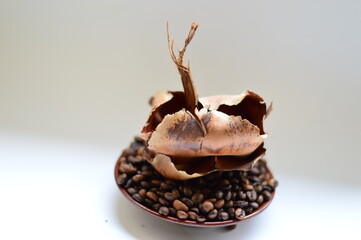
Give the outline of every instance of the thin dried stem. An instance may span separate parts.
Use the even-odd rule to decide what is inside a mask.
[[[196,31],[198,27],[197,23],[193,22],[189,31],[183,48],[179,51],[178,58],[174,52],[174,40],[170,40],[169,26],[167,21],[167,30],[168,46],[172,60],[177,66],[179,72],[181,76],[182,83],[185,95],[186,105],[187,110],[194,116],[203,132],[205,136],[207,132],[206,129],[202,121],[201,121],[196,113],[196,109],[198,104],[198,95],[191,75],[189,63],[188,62],[188,66],[183,65],[183,60],[184,54]]]

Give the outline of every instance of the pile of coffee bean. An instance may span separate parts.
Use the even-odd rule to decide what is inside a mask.
[[[277,181],[270,176],[266,169],[266,162],[260,159],[250,171],[217,171],[198,178],[182,181],[167,179],[158,173],[147,161],[142,158],[142,153],[144,149],[144,141],[137,136],[131,146],[124,150],[120,158],[119,175],[117,182],[124,189],[138,202],[164,216],[169,216],[184,220],[190,220],[198,222],[213,221],[222,221],[234,219],[243,219],[246,215],[250,214],[271,198],[272,193],[278,185]]]

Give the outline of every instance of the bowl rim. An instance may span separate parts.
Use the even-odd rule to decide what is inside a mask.
[[[116,182],[119,176],[120,176],[119,167],[121,163],[121,158],[120,156],[115,165],[114,174],[116,184],[125,197],[129,201],[142,210],[145,210],[149,214],[158,218],[169,222],[186,226],[195,227],[224,227],[236,224],[240,222],[248,219],[256,215],[257,215],[263,211],[269,206],[272,201],[274,197],[275,191],[271,192],[271,196],[269,200],[264,202],[254,211],[250,214],[246,215],[243,219],[235,219],[220,221],[199,222],[191,220],[183,220],[170,216],[164,216],[140,203],[133,199],[131,195],[127,191],[126,189]],[[274,176],[266,164],[266,170],[270,175],[272,179]]]

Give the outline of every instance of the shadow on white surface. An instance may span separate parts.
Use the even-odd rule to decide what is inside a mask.
[[[164,221],[154,217],[149,214],[138,209],[130,204],[120,193],[115,202],[115,208],[120,227],[135,239],[158,239],[156,240],[167,239],[177,240],[184,239],[228,239],[236,237],[238,239],[253,239],[255,231],[264,223],[265,218],[257,216],[251,220],[249,220],[239,223],[235,230],[228,230],[222,227],[216,228],[195,228],[178,225]]]

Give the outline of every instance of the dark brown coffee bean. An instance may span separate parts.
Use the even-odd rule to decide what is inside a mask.
[[[256,200],[258,196],[255,190],[251,190],[253,191],[248,191],[246,192],[247,196],[250,201],[255,201]]]
[[[146,197],[147,197],[155,202],[157,202],[159,197],[158,196],[156,193],[149,191],[146,193]]]
[[[225,202],[225,200],[223,199],[221,199],[217,201],[214,205],[215,208],[218,209],[222,208],[224,206]]]
[[[271,193],[268,191],[263,191],[262,194],[265,200],[268,201],[271,197]]]
[[[151,207],[153,205],[153,201],[152,201],[149,199],[145,198],[144,201],[145,205],[149,207]]]
[[[147,189],[151,187],[151,184],[150,183],[145,181],[141,181],[140,183],[141,187],[146,188]]]
[[[153,179],[149,182],[154,186],[160,186],[161,182],[159,179]]]
[[[245,211],[241,208],[237,208],[235,211],[235,213],[234,213],[236,218],[240,220],[242,220],[246,215]]]
[[[191,208],[190,207],[190,211],[192,211],[196,213],[197,214],[199,214],[199,209],[195,207]]]
[[[234,203],[234,207],[241,208],[247,207],[249,204],[249,202],[240,200],[239,201],[235,201]]]
[[[256,176],[260,174],[260,170],[258,168],[255,167],[251,168],[251,170],[249,172],[250,175]]]
[[[122,153],[122,156],[127,157],[131,155],[135,155],[136,151],[133,149],[129,147],[129,148],[124,149]]]
[[[224,197],[225,200],[227,201],[231,200],[232,196],[232,192],[231,191],[227,191]]]
[[[190,208],[191,207],[193,207],[194,203],[188,198],[185,197],[181,198],[181,201]]]
[[[152,205],[152,208],[156,211],[158,212],[160,207],[161,207],[161,204],[157,203],[156,203]]]
[[[224,221],[229,219],[229,214],[226,212],[219,212],[218,217],[218,219]]]
[[[164,194],[165,199],[171,202],[172,202],[178,197],[173,194],[174,193],[167,192]]]
[[[193,194],[191,200],[192,200],[194,204],[198,204],[202,202],[204,199],[204,195],[202,193],[198,192],[197,192]]]
[[[218,210],[216,209],[214,209],[208,213],[207,218],[208,219],[212,220],[216,218],[218,214]]]
[[[267,186],[263,186],[262,190],[265,191],[267,191],[272,192],[273,190],[274,189],[270,186],[266,185]]]
[[[224,206],[226,207],[224,208],[232,208],[234,206],[234,202],[231,200],[229,201],[227,201]]]
[[[230,185],[230,183],[228,179],[222,179],[220,183],[221,188],[222,187]]]
[[[168,191],[172,190],[173,187],[170,185],[166,183],[162,182],[160,185],[160,188],[166,191]]]
[[[151,177],[155,174],[151,171],[146,171],[142,172],[142,176],[143,175],[146,177]]]
[[[165,193],[164,191],[160,190],[159,190],[155,192],[157,193],[156,194],[160,197],[164,197]]]
[[[117,183],[120,185],[124,185],[126,183],[127,179],[127,174],[123,173],[124,174],[120,174],[117,179]]]
[[[250,184],[243,184],[242,187],[242,189],[246,190],[244,191],[249,191],[254,189],[254,187]]]
[[[136,174],[138,175],[135,175],[132,177],[133,181],[137,182],[142,181],[145,179],[145,176],[140,174]]]
[[[160,203],[165,206],[170,206],[171,205],[170,202],[163,198],[160,198],[158,199],[159,203]]]
[[[235,216],[235,209],[233,208],[229,208],[227,212],[228,212],[230,218],[233,219]]]
[[[256,202],[252,202],[249,204],[253,209],[257,209],[259,206],[260,205]]]
[[[144,142],[144,138],[143,140],[140,136],[135,136],[134,139],[134,141],[139,143],[144,144],[145,140]]]
[[[131,164],[123,163],[121,165],[120,163],[119,170],[120,172],[128,174],[135,174],[137,171],[137,169],[133,166]]]
[[[231,196],[231,200],[236,200],[237,197],[237,193],[236,192],[232,192]]]
[[[176,214],[177,210],[175,208],[171,207],[167,208],[169,209],[169,215],[172,216],[176,216]]]
[[[141,163],[145,161],[142,157],[136,156],[132,156],[131,154],[130,157],[129,155],[127,159],[130,163],[134,164],[138,164]]]
[[[167,207],[163,206],[161,207],[160,207],[158,211],[159,213],[160,214],[164,216],[168,216],[169,212],[169,209]]]
[[[246,199],[247,196],[245,192],[241,191],[238,191],[238,195],[237,193],[239,199],[242,200]]]
[[[201,208],[203,212],[208,213],[212,210],[213,210],[214,206],[213,203],[207,200],[204,202],[203,201]]]
[[[172,190],[172,194],[173,194],[177,197],[175,198],[180,198],[181,195],[180,194],[179,190],[175,188],[175,189]]]
[[[246,214],[249,214],[253,212],[253,208],[250,206],[246,207],[245,210]]]
[[[130,195],[132,195],[138,191],[134,188],[128,188],[127,191]]]
[[[209,201],[214,204],[217,200],[216,198],[210,198],[206,200]]]
[[[259,195],[257,201],[258,204],[262,204],[264,201],[264,199],[263,195]]]
[[[176,210],[180,210],[186,212],[190,209],[182,202],[177,199],[173,201],[173,206]]]
[[[138,192],[139,195],[143,198],[147,197],[146,196],[146,192],[148,192],[144,189],[140,189]]]
[[[144,198],[143,198],[137,193],[136,193],[131,196],[137,201],[141,203],[144,202]]]
[[[249,180],[253,183],[260,183],[261,181],[261,179],[256,176],[253,176],[249,177]]]
[[[196,220],[198,215],[194,212],[190,211],[188,213],[188,218],[191,220]]]
[[[205,222],[206,220],[207,219],[203,216],[198,215],[197,218],[197,222]]]
[[[223,191],[219,190],[217,190],[215,194],[215,196],[218,200],[219,199],[223,198],[223,194],[224,196]]]
[[[180,210],[177,211],[177,216],[178,218],[183,220],[188,218],[188,214],[184,211]]]
[[[192,195],[192,191],[191,188],[187,187],[184,187],[183,190],[183,194],[188,197],[190,197]]]
[[[259,193],[260,192],[262,191],[263,187],[260,183],[255,183],[254,186],[254,190]]]

